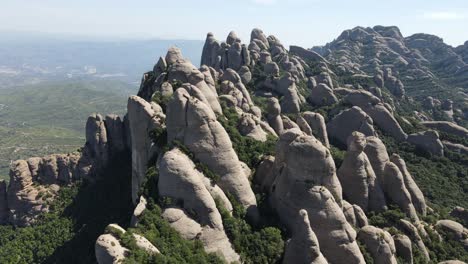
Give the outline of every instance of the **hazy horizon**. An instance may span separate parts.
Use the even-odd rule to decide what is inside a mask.
[[[129,2],[121,0],[102,0],[98,2],[89,0],[73,0],[64,2],[57,0],[32,1],[28,0],[19,0],[12,2],[3,3],[0,12],[0,31],[39,34],[65,35],[104,40],[111,38],[122,39],[204,40],[207,32],[213,32],[218,39],[224,40],[230,30],[235,30],[244,41],[248,41],[251,29],[258,27],[264,30],[267,35],[272,34],[278,37],[286,45],[297,45],[308,47],[325,44],[338,37],[341,32],[356,26],[371,27],[377,25],[398,26],[405,37],[417,33],[425,33],[440,36],[448,45],[457,46],[468,40],[468,31],[464,28],[468,21],[468,2],[463,0],[439,1],[425,1],[421,0],[409,1],[398,0],[376,4],[370,0],[347,1],[329,0],[253,0],[227,1],[201,0],[196,2],[176,0],[172,1],[157,1],[141,0]]]

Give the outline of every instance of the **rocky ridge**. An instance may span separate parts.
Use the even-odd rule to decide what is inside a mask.
[[[410,143],[434,156],[444,156],[445,147],[437,132],[430,130],[406,134],[396,114],[397,99],[406,97],[403,81],[390,69],[381,70],[373,77],[380,87],[368,87],[338,82],[343,73],[368,74],[366,61],[354,61],[358,54],[344,52],[338,63],[332,50],[349,46],[347,41],[370,43],[386,51],[382,59],[390,57],[404,65],[415,52],[393,40],[407,41],[412,48],[416,45],[413,39],[404,40],[397,30],[377,27],[370,33],[363,29],[343,33],[336,42],[314,51],[292,46],[288,51],[275,36],[266,36],[259,28],[252,31],[249,44],[243,44],[234,32],[230,32],[225,42],[219,42],[208,32],[199,69],[184,57],[182,51],[175,47],[170,48],[165,57],[159,58],[152,71],[144,74],[138,95],[129,97],[126,117],[91,115],[86,123],[86,143],[80,153],[16,161],[11,168],[9,187],[0,183],[0,220],[17,225],[32,225],[36,216],[48,210],[46,201],[53,198],[59,188],[77,181],[95,181],[115,153],[130,151],[132,162],[132,197],[135,207],[130,227],[136,227],[148,209],[146,200],[153,200],[161,206],[163,219],[185,239],[201,242],[204,250],[230,262],[244,262],[245,256],[234,243],[227,217],[235,217],[235,210],[246,210],[245,220],[253,226],[260,225],[266,220],[256,196],[260,190],[268,198],[266,202],[275,214],[287,240],[282,258],[283,263],[365,263],[367,254],[377,263],[397,263],[397,258],[413,262],[413,249],[417,247],[427,261],[431,258],[422,238],[428,237],[428,232],[448,232],[466,247],[466,229],[460,224],[441,219],[436,224],[423,221],[432,210],[401,157],[388,151],[381,138],[381,131],[399,142]],[[149,255],[166,254],[151,239],[112,225],[95,241],[97,263],[114,263],[125,260],[136,250],[145,250]],[[257,154],[258,163],[246,161],[237,144],[239,136],[265,145],[270,140],[277,142],[273,155]],[[395,229],[375,227],[369,223],[368,215],[389,211],[390,205],[405,213]],[[141,196],[147,182],[150,168],[156,169],[157,191]],[[347,147],[345,155],[338,167],[332,153],[335,144]],[[130,232],[136,242],[137,248],[125,248],[120,237]],[[453,129],[454,125],[427,125],[433,129],[443,129],[447,126],[458,133],[464,129]],[[455,58],[454,71],[463,71],[464,63]],[[233,114],[239,119],[234,128],[226,125]],[[387,97],[378,92],[385,87],[394,95]],[[50,193],[45,200],[38,194],[43,191]],[[398,57],[393,48],[409,55]],[[324,113],[326,106],[332,109]]]

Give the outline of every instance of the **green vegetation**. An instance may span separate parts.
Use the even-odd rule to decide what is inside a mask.
[[[451,159],[444,157],[431,156],[419,150],[414,146],[408,143],[399,143],[389,136],[380,135],[386,146],[388,153],[397,153],[406,161],[407,167],[418,185],[423,192],[426,198],[435,209],[444,210],[449,210],[455,206],[468,207],[468,172],[466,168],[466,156],[456,154],[446,150],[446,156],[456,156],[460,159]]]
[[[123,245],[131,250],[130,255],[125,261],[125,263],[201,263],[224,263],[224,261],[214,254],[209,254],[205,252],[202,244],[199,240],[191,241],[183,239],[178,232],[171,228],[168,222],[161,217],[162,209],[151,200],[148,205],[136,228],[131,228],[121,237]],[[162,254],[155,255],[151,255],[136,246],[132,233],[141,234],[158,248]]]
[[[72,202],[77,190],[76,186],[69,188],[62,188],[59,193],[58,197],[51,206],[51,212],[41,215],[37,222],[34,226],[21,228],[16,228],[12,226],[0,226],[0,258],[3,263],[22,263],[26,264],[33,263],[46,263],[58,248],[66,244],[73,236],[73,221],[63,216],[65,210]]]
[[[43,214],[35,224],[30,227],[16,228],[9,226],[0,226],[0,259],[5,263],[94,263],[95,259],[94,244],[98,236],[103,233],[106,226],[110,223],[116,223],[126,228],[130,220],[130,213],[133,208],[131,200],[131,178],[130,157],[125,152],[114,157],[110,162],[111,166],[105,169],[93,185],[86,182],[78,183],[69,188],[62,188],[59,195],[53,202],[50,213]]]
[[[281,232],[277,227],[264,227],[255,231],[246,221],[246,210],[238,203],[234,199],[230,199],[234,209],[231,216],[229,212],[224,208],[220,202],[216,200],[218,210],[219,210],[222,217],[225,230],[236,252],[240,253],[243,263],[278,263],[282,256],[284,249],[284,243]]]
[[[124,114],[126,107],[126,100],[131,88],[126,84],[115,81],[64,81],[60,82],[47,82],[21,87],[15,87],[7,89],[0,89],[0,179],[9,179],[8,175],[10,160],[26,158],[33,156],[41,156],[56,153],[62,153],[76,150],[84,144],[84,131],[87,117],[94,112]]]
[[[262,155],[274,155],[275,151],[276,144],[277,138],[272,135],[268,135],[266,142],[261,142],[248,137],[242,136],[237,128],[239,121],[239,117],[235,109],[226,107],[223,103],[223,110],[224,116],[218,117],[218,120],[223,126],[229,135],[233,145],[233,147],[237,154],[240,160],[244,162],[251,168],[255,168],[261,160]]]

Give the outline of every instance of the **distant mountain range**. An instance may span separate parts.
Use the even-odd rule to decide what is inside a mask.
[[[0,41],[0,88],[35,83],[45,80],[78,79],[111,79],[123,81],[134,84],[139,84],[142,72],[152,70],[154,61],[160,56],[171,46],[175,45],[184,50],[184,55],[195,63],[199,63],[203,42],[198,40],[174,40],[152,39],[143,40],[129,39],[102,39],[73,36],[66,36],[31,33],[8,33],[0,33],[3,37]]]

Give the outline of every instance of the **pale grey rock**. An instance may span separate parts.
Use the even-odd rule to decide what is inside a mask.
[[[280,70],[278,66],[275,62],[268,62],[270,63],[266,63],[263,68],[266,75],[279,76],[279,72]]]
[[[251,114],[242,114],[240,118],[238,128],[239,128],[239,132],[244,136],[246,136],[254,139],[258,141],[265,142],[267,139],[267,132],[264,131],[259,123],[259,120],[254,116]]]
[[[347,221],[353,226],[357,228],[360,228],[364,226],[368,225],[368,221],[367,217],[362,209],[357,205],[353,205],[348,202],[345,200],[343,200],[343,209],[342,209]]]
[[[374,263],[379,264],[397,264],[395,255],[396,251],[394,242],[392,237],[388,232],[376,227],[369,225],[362,227],[359,231],[358,236],[358,240],[362,242],[373,257]]]
[[[409,143],[413,144],[417,147],[433,155],[438,156],[442,156],[444,155],[444,151],[443,145],[439,138],[439,134],[435,131],[433,131],[429,130],[429,131],[420,132],[409,135],[407,139]]]
[[[241,79],[242,83],[246,84],[250,82],[252,79],[252,74],[250,70],[247,66],[243,66],[239,69],[238,73]]]
[[[373,127],[373,122],[372,118],[363,111],[359,107],[355,106],[345,110],[340,113],[336,116],[327,124],[327,128],[328,136],[336,140],[345,146],[347,143],[347,138],[355,131],[360,132],[367,136],[373,136],[377,135]]]
[[[283,259],[284,264],[294,263],[301,264],[301,263],[308,264],[327,264],[327,261],[320,251],[319,243],[315,234],[311,228],[309,218],[307,211],[302,209],[300,210],[297,218],[298,220],[291,239],[287,243]]]
[[[132,227],[136,227],[138,224],[139,219],[141,218],[143,214],[146,209],[147,203],[146,199],[142,196],[140,196],[139,201],[134,210],[132,215],[131,220],[130,226]]]
[[[265,45],[266,48],[269,48],[269,44],[268,40],[266,36],[261,29],[256,28],[252,30],[251,35],[251,42],[255,40],[258,40]]]
[[[398,141],[402,141],[406,140],[408,136],[403,130],[397,121],[394,117],[383,104],[379,103],[378,104],[371,106],[366,107],[361,109],[364,111],[371,117],[375,124]]]
[[[284,127],[281,115],[281,107],[277,98],[272,97],[268,99],[267,104],[267,118],[269,125],[273,128],[276,133],[276,134],[280,135],[283,133]]]
[[[240,40],[238,36],[235,31],[230,31],[227,37],[226,42],[227,44],[232,45],[237,42],[240,42]]]
[[[192,97],[185,90],[177,89],[173,98],[168,104],[167,109],[167,121],[168,141],[179,140],[193,152],[196,159],[203,163],[215,173],[220,176],[220,180],[218,184],[224,192],[229,192],[246,208],[252,217],[257,217],[256,200],[247,178],[244,174],[238,158],[232,146],[232,143],[227,133],[221,124],[217,121],[216,116],[210,107],[198,100]]]
[[[165,117],[163,113],[156,113],[148,102],[137,96],[129,97],[127,106],[131,141],[132,165],[132,200],[135,204],[137,202],[139,189],[145,178],[147,168],[147,164],[152,155],[152,141],[149,136],[149,132],[154,129],[164,129],[164,119]]]
[[[313,132],[312,129],[302,115],[298,115],[296,119],[296,123],[302,131],[306,134],[310,136],[313,136]]]
[[[109,159],[109,150],[107,132],[104,119],[100,114],[92,114],[88,119],[86,123],[86,139],[85,148],[87,148],[89,156],[100,169],[106,166]]]
[[[281,108],[284,113],[299,113],[300,111],[300,99],[295,84],[291,85],[293,86],[288,87],[288,88],[285,92],[283,97],[281,101]]]
[[[271,54],[267,51],[261,51],[260,54],[259,62],[262,64],[268,64],[272,62]]]
[[[427,262],[428,261],[429,263],[430,259],[429,253],[419,233],[417,228],[410,222],[406,220],[402,219],[401,218],[399,223],[402,230],[411,240],[416,246],[423,254]]]
[[[464,228],[462,224],[459,223],[452,220],[444,220],[446,219],[437,221],[435,227],[449,234],[455,239],[461,241],[466,239],[468,235],[468,229]]]
[[[468,137],[468,129],[467,129],[452,122],[444,121],[425,121],[427,122],[422,122],[423,125],[429,128],[438,130],[442,132],[455,135],[464,138]]]
[[[458,206],[456,206],[450,213],[451,216],[454,217],[458,218],[462,220],[467,224],[468,224],[468,210],[465,209],[465,208]]]
[[[242,47],[240,43],[238,42],[234,42],[228,49],[227,54],[228,68],[235,69],[233,70],[238,70],[242,65],[243,61],[242,56]]]
[[[283,124],[285,130],[293,129],[297,129],[300,130],[300,127],[293,121],[287,116],[285,115],[283,115],[281,116]]]
[[[102,264],[115,264],[122,263],[129,252],[129,250],[121,245],[119,240],[111,234],[104,234],[99,236],[95,244],[95,254],[97,263]]]
[[[465,262],[457,260],[446,260],[448,261],[444,261],[437,263],[440,264],[466,264]]]
[[[393,236],[393,238],[395,243],[396,255],[397,256],[402,259],[405,263],[412,264],[413,262],[412,242],[408,236],[401,234],[400,234]]]
[[[207,35],[204,46],[202,51],[201,64],[201,65],[214,66],[216,65],[216,61],[220,50],[220,46],[218,42],[214,37],[213,33],[209,32]]]
[[[332,89],[334,88],[333,83],[333,82],[329,73],[324,71],[317,76],[316,75],[316,79],[318,84],[322,83],[326,85],[330,88]]]
[[[334,104],[338,102],[338,100],[334,94],[333,91],[327,84],[323,83],[319,83],[317,86],[311,89],[311,92],[308,98],[308,101],[317,106],[326,106]]]
[[[196,238],[201,235],[202,231],[202,226],[197,222],[188,216],[187,215],[184,210],[177,208],[170,208],[172,207],[164,209],[162,216],[165,220],[169,222],[170,226],[176,230],[184,239],[192,240]]]
[[[322,144],[328,148],[330,147],[328,137],[327,128],[326,130],[325,120],[323,116],[321,114],[307,111],[302,113],[302,116],[312,130],[312,134],[318,138],[322,143]]]
[[[150,254],[160,254],[160,252],[149,240],[142,236],[137,234],[132,234],[135,240],[136,246],[141,249],[145,251]]]
[[[266,156],[261,161],[256,169],[255,174],[253,180],[255,184],[259,186],[262,191],[269,193],[276,177],[276,174],[274,166],[275,158],[274,156]]]
[[[296,225],[295,218],[299,210],[304,209],[308,212],[311,228],[316,232],[320,245],[321,251],[328,260],[333,263],[341,263],[345,260],[349,263],[364,263],[364,260],[355,240],[356,234],[354,230],[347,221],[341,209],[341,187],[337,178],[334,163],[330,153],[318,140],[304,134],[299,130],[288,130],[281,136],[277,146],[275,164],[278,174],[272,188],[272,203],[283,223],[293,231]]]
[[[367,143],[365,135],[359,132],[353,132],[351,136],[348,137],[348,150],[345,155],[343,162],[337,173],[341,184],[347,187],[343,189],[343,196],[350,202],[357,205],[365,211],[381,211],[385,209],[386,203],[384,195],[381,188],[380,183],[377,179],[368,157],[363,151]]]
[[[159,57],[158,62],[154,65],[153,70],[154,74],[157,76],[167,70],[167,64],[165,58],[161,57]]]
[[[427,213],[427,207],[424,196],[422,192],[417,185],[412,176],[408,170],[405,161],[397,154],[391,154],[390,161],[397,165],[404,178],[405,185],[409,193],[410,193],[412,202],[417,212],[425,217]]]
[[[181,50],[177,47],[173,46],[169,48],[165,57],[165,60],[166,62],[169,66],[173,64],[183,62],[184,60]]]
[[[443,140],[442,143],[445,149],[462,154],[467,155],[468,155],[468,147],[464,145],[460,144],[456,144],[448,141]]]
[[[161,196],[170,198],[181,201],[185,210],[194,212],[197,216],[197,222],[201,225],[201,230],[199,238],[203,244],[207,252],[217,252],[222,254],[228,262],[239,261],[239,255],[233,250],[228,238],[225,233],[221,216],[217,210],[215,201],[208,190],[203,180],[205,176],[200,172],[196,170],[195,165],[183,152],[176,148],[165,153],[159,161],[160,174],[158,184],[158,189]],[[188,237],[193,236],[194,231],[181,224],[180,220],[193,226],[195,224],[185,218],[188,218],[179,212],[180,219],[171,222],[177,224],[178,232],[184,232],[183,236]],[[173,212],[171,217],[176,218]]]
[[[399,206],[403,212],[414,221],[418,220],[417,214],[411,199],[411,195],[406,187],[404,177],[398,166],[391,162],[385,146],[381,140],[376,137],[367,137],[367,144],[365,148],[365,152],[373,168],[378,180],[387,198],[391,201]]]

